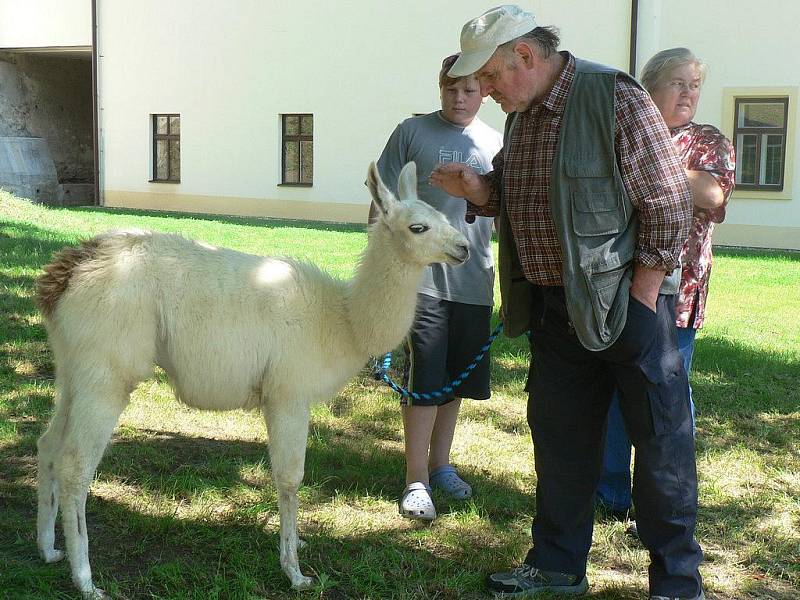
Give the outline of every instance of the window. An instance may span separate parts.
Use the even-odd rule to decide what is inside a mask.
[[[286,185],[311,186],[313,182],[313,114],[283,114],[282,119],[282,177],[281,184]]]
[[[788,98],[764,98],[740,97],[735,99],[734,132],[734,142],[737,154],[736,181],[737,188],[754,190],[779,191],[783,189],[787,140]]]
[[[152,165],[152,181],[176,183],[180,182],[180,114],[152,114],[152,146],[153,150]]]

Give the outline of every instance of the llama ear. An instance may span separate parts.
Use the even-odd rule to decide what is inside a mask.
[[[383,214],[387,214],[391,204],[396,201],[393,195],[383,182],[381,178],[375,163],[371,162],[368,170],[367,183],[374,202]]]
[[[401,201],[412,198],[417,199],[417,176],[416,165],[414,161],[410,161],[401,170],[398,180],[398,194]]]

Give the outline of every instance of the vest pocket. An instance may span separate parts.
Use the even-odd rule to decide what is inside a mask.
[[[614,158],[603,155],[583,155],[574,157],[564,156],[564,172],[568,177],[577,179],[584,178],[610,178],[613,174],[613,164]]]
[[[584,271],[590,299],[599,335],[604,342],[608,342],[612,334],[608,322],[608,318],[618,294],[619,287],[627,269],[627,264],[606,271],[598,272]]]
[[[595,236],[616,234],[623,230],[626,224],[624,213],[620,205],[620,200],[619,196],[610,192],[574,191],[572,195],[571,209],[573,230],[579,236]]]

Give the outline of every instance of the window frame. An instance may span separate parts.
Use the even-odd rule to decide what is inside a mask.
[[[314,117],[313,113],[281,113],[281,177],[279,186],[296,187],[312,187],[314,183],[314,163],[313,159],[314,147]],[[287,142],[298,142],[298,182],[286,181],[286,146]],[[312,156],[310,182],[303,182],[302,149],[302,142],[311,142]],[[287,119],[290,117],[298,117],[298,134],[287,134]],[[302,134],[302,124],[305,117],[311,118],[312,127],[312,134]]]
[[[180,146],[181,136],[180,132],[176,134],[171,133],[172,118],[176,117],[180,120],[180,113],[154,113],[150,115],[151,117],[151,137],[152,151],[151,155],[152,165],[150,183],[161,183],[176,184],[181,183],[180,170],[177,178],[171,177],[171,168],[170,151],[172,147],[172,142],[178,141],[178,161],[180,165]],[[167,141],[167,178],[158,178],[158,141]],[[158,119],[161,117],[167,117],[167,134],[158,133]]]
[[[782,192],[786,184],[787,172],[786,156],[789,139],[789,105],[790,99],[789,95],[779,97],[769,96],[750,96],[740,95],[734,97],[733,116],[733,141],[737,156],[737,177],[740,173],[739,169],[743,166],[742,159],[744,155],[742,149],[738,147],[738,140],[740,135],[756,135],[755,162],[756,183],[744,183],[736,182],[736,189],[763,192]],[[768,127],[739,127],[740,107],[746,104],[783,104],[783,124],[782,128]],[[781,167],[780,182],[776,184],[766,184],[761,181],[761,156],[763,151],[764,137],[768,135],[781,135],[783,139],[781,154]]]

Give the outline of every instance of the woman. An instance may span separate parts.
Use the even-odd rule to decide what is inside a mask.
[[[706,72],[706,65],[687,48],[672,48],[657,53],[646,63],[640,79],[662,114],[685,170],[689,184],[694,208],[692,229],[681,253],[682,275],[676,306],[676,333],[686,372],[690,372],[697,330],[703,325],[712,263],[712,235],[715,223],[724,221],[726,205],[734,186],[735,156],[731,142],[715,126],[693,122]],[[598,503],[609,509],[614,517],[622,520],[631,506],[630,479],[631,444],[625,431],[618,400],[615,396],[609,411],[604,470],[597,492]],[[689,394],[693,423],[694,407],[690,385]]]
[[[502,135],[479,120],[476,115],[482,103],[478,82],[473,76],[450,78],[446,74],[458,57],[454,55],[444,59],[439,75],[441,110],[404,120],[392,133],[376,166],[388,187],[394,191],[400,170],[408,161],[415,161],[419,175],[418,196],[446,215],[450,223],[466,236],[470,245],[470,257],[465,264],[454,268],[439,264],[429,266],[419,290],[417,314],[406,344],[406,386],[410,391],[423,393],[438,391],[457,377],[470,363],[488,337],[493,300],[494,272],[491,247],[492,219],[479,216],[473,224],[465,221],[466,203],[427,183],[428,176],[438,164],[446,162],[466,162],[483,173],[492,169],[492,159],[502,146]],[[450,462],[450,454],[461,398],[484,399],[489,397],[489,359],[487,354],[458,389],[459,396],[451,394],[436,398],[401,398],[405,441],[406,485],[399,501],[399,514],[408,518],[431,520],[437,517],[430,490],[436,487],[452,498],[465,499],[471,496],[471,486],[461,478]]]

